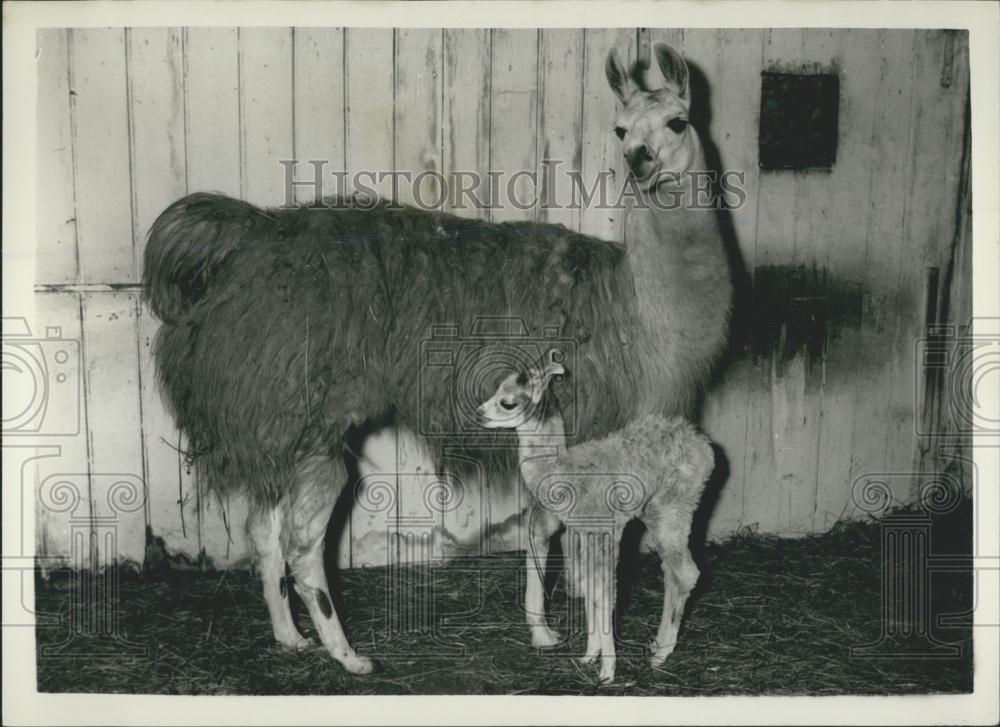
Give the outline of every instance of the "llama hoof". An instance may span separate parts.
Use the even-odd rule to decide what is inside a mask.
[[[585,665],[593,664],[596,660],[598,658],[598,654],[585,654],[585,655],[577,659],[578,663]]]
[[[670,645],[665,647],[659,648],[655,643],[651,645],[653,653],[650,659],[650,663],[651,667],[656,668],[660,667],[664,664],[666,660],[674,650],[674,645]]]
[[[552,648],[558,646],[561,642],[561,636],[557,631],[547,628],[543,629],[537,629],[532,632],[532,638],[531,642],[533,647],[543,649]]]
[[[300,635],[294,638],[286,640],[279,640],[279,647],[288,651],[303,651],[314,647],[316,643],[313,639],[304,637]]]
[[[599,674],[598,681],[599,685],[603,686],[612,684],[614,681],[615,673],[613,669],[607,670],[602,669],[601,673]]]
[[[371,674],[374,670],[374,664],[369,658],[355,654],[340,657],[336,658],[349,673],[357,675],[364,675]]]

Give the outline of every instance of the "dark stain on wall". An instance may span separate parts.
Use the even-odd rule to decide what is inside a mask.
[[[866,291],[861,283],[831,276],[825,270],[815,266],[797,265],[765,265],[755,269],[748,329],[750,355],[754,364],[774,358],[779,374],[796,355],[805,355],[809,373],[823,360],[827,346],[835,346],[846,334],[857,332],[861,324],[866,302]]]

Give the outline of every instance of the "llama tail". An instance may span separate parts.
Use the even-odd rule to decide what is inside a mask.
[[[272,222],[262,211],[248,203],[219,194],[209,193],[195,193],[180,199],[165,209],[151,226],[145,250],[143,279],[144,287],[143,297],[155,314],[166,323],[175,323],[203,295],[225,258],[263,226]]]

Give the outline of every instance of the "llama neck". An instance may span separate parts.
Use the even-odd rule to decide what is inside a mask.
[[[663,182],[656,191],[642,190],[638,196],[638,204],[628,211],[627,222],[626,243],[630,248],[647,244],[654,245],[666,257],[681,257],[688,246],[718,239],[718,225],[717,218],[712,209],[705,207],[712,202],[707,178],[699,178],[698,174],[708,171],[701,145],[697,136],[692,136],[691,164],[688,171],[677,183]],[[699,184],[703,189],[699,193]]]
[[[673,188],[661,186],[654,201],[647,192],[640,205],[628,211],[626,233],[626,255],[635,287],[636,315],[641,338],[636,343],[645,368],[637,399],[640,410],[658,413],[687,413],[716,358],[725,345],[732,292],[730,271],[716,210],[697,207],[707,202],[705,193],[698,194],[693,177],[687,175],[683,184]],[[699,148],[692,169],[704,169]]]
[[[533,488],[545,466],[546,459],[566,453],[565,434],[563,420],[560,413],[556,412],[543,419],[535,419],[518,428],[519,461],[522,475],[529,488]]]

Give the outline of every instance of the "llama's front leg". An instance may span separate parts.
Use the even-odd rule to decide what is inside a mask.
[[[317,457],[305,462],[300,466],[296,485],[291,498],[286,524],[289,540],[289,564],[294,580],[294,587],[306,605],[321,640],[327,651],[351,673],[365,674],[373,672],[372,662],[367,658],[356,654],[347,639],[333,606],[325,572],[323,559],[326,528],[338,495],[347,477],[342,463]]]
[[[607,594],[607,585],[603,589],[604,593],[598,598],[596,605],[596,619],[597,623],[600,655],[600,663],[599,682],[604,683],[612,683],[615,677],[616,655],[613,628],[613,598]]]
[[[585,602],[588,635],[586,652],[581,662],[590,663],[600,657],[599,682],[608,684],[614,680],[616,655],[613,620],[616,591],[615,571],[617,558],[614,536],[606,533],[590,533],[580,547],[580,565],[583,569],[583,594]]]
[[[599,677],[600,683],[612,683],[615,677],[616,657],[614,626],[614,610],[616,598],[616,574],[619,536],[613,534],[611,542],[607,542],[607,535],[602,545],[600,556],[600,585],[598,593],[598,618],[600,634],[601,663]]]
[[[584,581],[584,601],[587,636],[585,654],[578,660],[583,664],[591,664],[600,656],[601,648],[599,617],[599,607],[597,599],[593,593],[593,587],[589,578]]]
[[[571,534],[571,565],[576,571],[575,578],[578,584],[579,595],[583,598],[587,633],[587,638],[584,656],[579,659],[582,664],[591,664],[601,655],[600,612],[600,594],[601,586],[597,567],[594,533],[576,532]]]
[[[262,581],[264,596],[269,612],[274,636],[278,643],[287,648],[298,650],[311,646],[312,642],[301,635],[295,627],[291,614],[288,596],[288,585],[285,574],[285,560],[281,542],[281,532],[284,505],[280,504],[275,508],[254,509],[247,523],[247,529],[256,550],[258,559],[257,565]]]
[[[526,576],[527,580],[525,596],[526,619],[531,631],[532,645],[537,648],[552,648],[560,643],[560,635],[547,625],[544,604],[544,584],[549,547],[549,541],[558,528],[558,522],[554,522],[540,507],[536,506],[529,511],[527,559],[526,557]]]
[[[651,666],[660,667],[675,648],[680,624],[687,600],[699,577],[699,571],[691,556],[686,543],[677,543],[672,547],[660,548],[664,586],[664,605],[656,640],[652,647]]]

